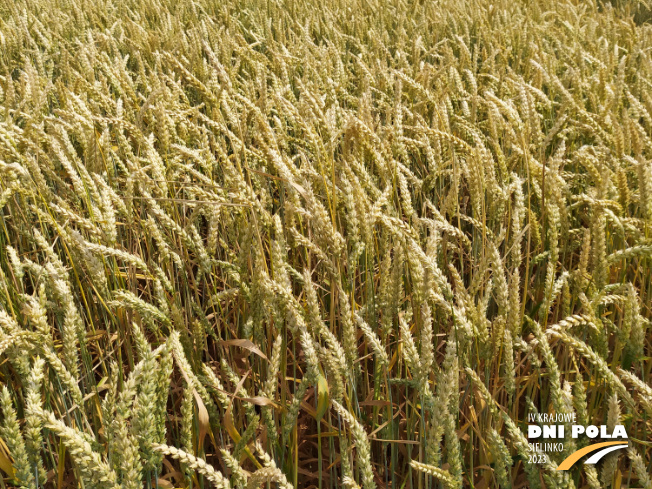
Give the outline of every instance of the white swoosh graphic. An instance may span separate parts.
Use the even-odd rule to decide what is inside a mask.
[[[604,457],[604,456],[613,451],[624,448],[628,447],[627,443],[622,445],[618,445],[607,447],[597,452],[587,459],[583,464],[595,464]]]

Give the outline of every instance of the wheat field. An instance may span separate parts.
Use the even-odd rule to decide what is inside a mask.
[[[173,488],[304,488],[333,489],[652,488],[652,113],[652,26],[645,3],[563,0],[0,0],[0,488],[168,489]],[[563,437],[564,449],[532,464],[528,435],[528,417],[541,413],[573,415],[583,425],[625,426],[629,447],[596,464],[556,470],[563,459],[592,440]]]

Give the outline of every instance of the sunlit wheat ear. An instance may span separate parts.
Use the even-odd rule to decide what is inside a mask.
[[[220,452],[225,464],[231,473],[230,477],[231,477],[232,486],[237,488],[241,488],[245,486],[249,476],[249,474],[242,469],[238,460],[231,455],[227,450],[221,448]]]
[[[512,487],[511,480],[511,473],[513,464],[511,455],[503,440],[495,429],[492,428],[489,433],[489,443],[496,462],[494,473],[496,480],[501,488],[508,489]]]
[[[10,262],[12,266],[13,272],[18,280],[21,281],[24,275],[24,271],[23,266],[21,262],[15,249],[11,246],[7,246],[6,251],[9,257]]]
[[[628,284],[622,330],[622,334],[626,339],[626,344],[623,354],[626,365],[639,359],[643,353],[644,349],[645,327],[643,319],[640,314],[640,310],[638,294],[632,285]]]
[[[202,475],[217,489],[229,489],[230,485],[227,479],[221,473],[217,471],[205,461],[177,448],[162,444],[153,444],[153,450],[162,454],[176,459],[184,463],[188,468],[197,472]]]
[[[273,345],[272,352],[267,374],[267,378],[262,390],[262,394],[269,399],[273,401],[275,400],[278,382],[278,378],[281,366],[281,360],[283,341],[282,335],[278,335]],[[278,438],[278,433],[274,418],[273,407],[267,406],[262,409],[262,418],[267,428],[267,436],[275,442]]]
[[[599,480],[598,472],[595,466],[590,466],[585,469],[587,482],[591,489],[598,489],[604,487]]]
[[[562,396],[562,391],[561,378],[559,368],[554,356],[551,348],[548,342],[548,338],[541,330],[539,323],[529,318],[529,322],[538,340],[538,345],[541,351],[542,360],[545,361],[549,374],[549,381],[548,386],[550,390],[550,395],[553,406],[556,412],[560,413],[565,412]]]
[[[356,445],[357,455],[357,462],[361,475],[362,487],[365,489],[373,489],[376,487],[371,461],[371,457],[370,446],[367,435],[363,427],[356,418],[337,401],[333,401],[333,405],[338,413],[347,423],[351,431],[352,437]]]
[[[510,401],[512,400],[516,389],[515,380],[514,344],[513,346],[512,332],[505,329],[504,334],[503,349],[502,353],[503,357],[503,363],[505,383],[505,388],[509,397]]]
[[[128,422],[123,412],[117,412],[111,415],[108,433],[110,436],[109,450],[111,465],[118,475],[125,489],[135,489],[142,485],[142,466],[140,457],[138,441],[130,429]]]
[[[639,207],[642,217],[648,221],[652,219],[652,164],[644,159],[640,157],[637,167],[637,173],[639,184]]]
[[[69,451],[71,456],[75,461],[81,474],[85,480],[92,484],[109,487],[113,489],[118,489],[117,474],[102,459],[99,453],[95,452],[85,437],[75,429],[68,427],[52,413],[47,411],[42,411],[41,414],[44,426],[57,435],[61,440]]]
[[[243,430],[241,438],[237,442],[234,447],[233,456],[238,459],[242,456],[243,452],[247,446],[252,440],[256,434],[258,427],[260,419],[258,415],[253,415],[250,417],[248,417],[246,428]]]
[[[564,408],[563,413],[572,414],[576,414],[573,403],[573,386],[571,382],[566,379],[563,384],[562,393],[562,399]],[[564,449],[559,455],[560,460],[565,458],[577,450],[577,444],[575,439],[572,439],[571,432],[571,422],[565,423]]]
[[[601,469],[601,480],[606,487],[611,486],[618,464],[618,453],[614,453],[606,456]],[[607,422],[606,424],[608,429],[613,431],[614,427],[622,422],[620,421],[621,414],[618,396],[614,393],[609,399],[608,403]]]
[[[156,378],[152,376],[147,376],[143,375],[138,378],[138,390],[135,396],[132,409],[133,411],[133,426],[138,439],[143,458],[144,466],[145,470],[151,471],[158,467],[160,463],[160,458],[157,453],[152,452],[149,443],[159,440],[156,431],[156,417],[157,413],[156,398]],[[148,346],[142,358],[143,364],[143,371],[147,372],[155,370],[157,366],[157,356]]]
[[[194,425],[194,400],[192,391],[186,387],[183,392],[181,404],[181,427],[180,440],[183,450],[189,453],[194,453],[192,436]],[[186,467],[182,468],[186,473],[186,480],[190,481],[190,474]]]
[[[348,476],[344,476],[342,479],[342,485],[347,488],[354,489],[359,489],[360,487],[353,478],[352,478]]]
[[[605,223],[604,213],[601,209],[596,207],[593,212],[591,227],[591,244],[592,258],[593,276],[597,289],[600,290],[606,285],[607,277]]]
[[[449,465],[449,469],[452,479],[454,482],[453,487],[461,488],[463,483],[462,453],[456,429],[456,420],[455,409],[454,407],[446,413],[444,424],[444,437],[446,449],[446,459]]]
[[[410,370],[412,375],[420,386],[425,380],[427,373],[423,368],[421,360],[413,337],[409,327],[403,315],[399,315],[399,321],[403,355],[406,363]]]
[[[45,284],[41,284],[37,296],[30,297],[25,301],[24,312],[32,324],[35,331],[42,335],[45,341],[49,338],[50,334],[46,308],[47,304],[47,297]]]
[[[329,352],[337,366],[338,375],[346,375],[347,364],[344,350],[337,338],[326,326],[321,316],[317,295],[309,273],[306,271],[303,276],[304,280],[304,289],[306,293],[307,311],[307,316],[315,334],[323,338],[328,348]]]
[[[263,468],[256,470],[249,478],[246,485],[246,489],[256,489],[265,484],[277,483],[279,488],[291,488],[292,486],[288,484],[282,472],[277,467],[263,467]]]
[[[349,298],[341,283],[338,283],[337,292],[338,290],[338,301],[340,308],[340,318],[341,326],[342,344],[345,354],[347,370],[353,374],[354,369],[358,369],[360,365],[354,362],[357,360],[357,350],[356,345],[357,341],[356,334],[356,328]]]
[[[635,473],[638,479],[638,484],[645,489],[649,489],[652,488],[652,480],[645,466],[643,459],[639,453],[635,448],[631,447],[628,450],[628,455],[630,459]]]
[[[634,402],[630,394],[618,377],[611,371],[604,360],[597,355],[590,347],[583,342],[563,332],[551,329],[548,329],[547,334],[553,337],[559,338],[562,342],[571,347],[587,359],[597,370],[600,375],[606,378],[612,388],[616,390],[627,404],[631,406]]]
[[[64,385],[68,393],[78,408],[83,406],[83,399],[82,392],[79,386],[79,381],[78,377],[71,373],[64,364],[51,347],[48,346],[41,348],[40,352],[54,372],[56,372],[60,382]]]
[[[23,436],[20,430],[16,414],[9,390],[6,386],[3,386],[0,396],[0,406],[2,407],[3,419],[2,427],[0,429],[3,437],[12,453],[14,461],[13,465],[15,472],[15,477],[18,482],[25,485],[35,484],[34,475]]]
[[[43,427],[40,415],[41,405],[41,391],[44,378],[44,370],[45,364],[44,360],[37,356],[34,360],[28,382],[25,416],[25,437],[27,450],[30,458],[30,465],[36,468],[35,476],[37,474],[40,482],[47,480],[46,472],[41,459],[41,452],[43,441],[42,431]]]
[[[389,358],[377,335],[371,328],[364,320],[364,319],[357,314],[354,315],[356,319],[359,327],[362,331],[370,347],[373,352],[377,357],[381,365],[389,365]]]
[[[411,467],[416,470],[424,473],[431,476],[440,481],[448,488],[454,488],[459,487],[457,481],[451,475],[448,471],[439,468],[432,465],[425,464],[412,460],[410,463]]]
[[[277,467],[276,463],[263,448],[258,440],[254,444],[256,451],[265,468],[271,469],[272,470],[266,473],[271,475],[271,480],[275,481],[281,489],[293,489],[293,485],[288,482],[286,477],[281,470]],[[251,475],[255,478],[255,473]]]
[[[218,378],[210,367],[204,364],[203,368],[203,372],[206,379],[206,384],[207,388],[213,393],[218,400],[223,409],[227,409],[230,401],[219,378]]]

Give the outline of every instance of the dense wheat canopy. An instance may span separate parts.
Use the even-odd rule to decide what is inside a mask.
[[[643,487],[651,489],[652,344],[652,24],[635,22],[633,5],[553,0],[0,0],[0,465],[6,487],[92,488],[187,488],[562,488]],[[531,413],[574,413],[581,424],[626,425],[630,446],[595,466],[579,464],[569,472],[557,471],[558,463],[590,440],[565,438],[565,448],[541,464],[530,464],[526,421]]]

